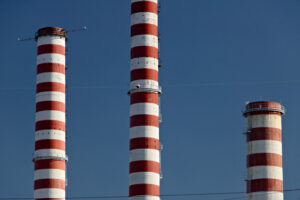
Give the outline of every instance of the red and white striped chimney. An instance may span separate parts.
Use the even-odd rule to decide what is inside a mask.
[[[131,0],[131,80],[129,92],[130,98],[130,165],[129,188],[129,195],[131,200],[159,200],[160,192],[160,155],[159,132],[159,96],[161,92],[158,80],[158,4],[157,0]]]
[[[66,136],[65,132],[66,128],[65,99],[65,54],[66,32],[63,28],[47,27],[37,30],[36,37],[38,50],[37,55],[36,104],[35,144],[35,150],[33,160],[35,164],[34,181],[34,198],[38,200],[42,199],[55,200],[61,200],[65,199],[66,172],[65,174],[67,157],[65,151],[65,140]]]
[[[276,102],[263,101],[248,103],[244,114],[247,121],[247,200],[283,200],[283,181],[282,158],[282,148],[281,119],[284,112],[284,107],[280,104]]]

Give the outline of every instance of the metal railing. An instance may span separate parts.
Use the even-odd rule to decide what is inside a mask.
[[[262,111],[278,112],[282,113],[284,115],[286,111],[285,107],[283,106],[282,106],[279,108],[264,107],[260,106],[262,107],[254,108],[246,108],[245,112],[244,110],[243,113],[244,115],[248,113]]]

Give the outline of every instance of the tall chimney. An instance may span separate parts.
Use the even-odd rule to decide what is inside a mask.
[[[283,200],[283,182],[282,159],[282,149],[281,118],[285,111],[283,106],[277,102],[263,101],[256,102],[247,103],[244,113],[247,123],[247,200]]]
[[[129,195],[131,200],[160,200],[160,154],[159,131],[159,96],[161,92],[158,80],[158,4],[157,0],[131,0],[131,80],[129,92],[130,98],[130,164],[129,187]]]
[[[38,200],[42,199],[55,200],[65,200],[66,170],[66,165],[67,157],[65,151],[66,126],[65,103],[65,54],[66,32],[64,29],[55,27],[46,27],[38,30],[36,34],[37,48],[37,67],[36,90],[36,112],[35,135],[35,150],[33,158],[35,167],[34,176],[34,198]]]

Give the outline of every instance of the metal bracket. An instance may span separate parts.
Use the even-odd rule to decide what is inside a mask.
[[[161,164],[161,153],[163,149],[163,146],[160,142],[159,145],[159,170],[160,174],[159,172],[160,178],[161,179],[163,179],[163,174]]]
[[[248,110],[248,108],[244,111],[242,111],[245,116],[247,113],[259,111],[264,111],[277,112],[282,113],[283,116],[285,114],[285,110],[284,106],[281,106],[280,110],[279,108],[262,108],[264,107],[256,108],[249,108]]]
[[[51,159],[62,160],[67,162],[68,161],[68,157],[66,154],[64,157],[60,156],[38,156],[34,155],[32,161],[34,162],[38,160]]]
[[[158,93],[160,96],[162,93],[162,91],[160,86],[156,87],[158,88],[143,87],[138,85],[139,86],[137,86],[134,88],[130,88],[127,93],[129,95],[133,93],[140,92],[151,92]]]
[[[251,133],[251,130],[249,130],[242,133],[245,135],[247,135]]]

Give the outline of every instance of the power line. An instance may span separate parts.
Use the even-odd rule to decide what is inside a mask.
[[[75,86],[71,87],[67,87],[70,89],[106,89],[121,88],[125,88],[126,90],[126,86]],[[33,90],[36,88],[30,87],[17,87],[15,88],[0,88],[0,91],[11,90]],[[51,89],[49,88],[42,88],[45,89]]]
[[[208,192],[204,193],[188,193],[168,194],[163,194],[159,196],[161,197],[179,197],[198,196],[211,196],[230,195],[245,194],[245,192]],[[130,196],[124,195],[120,195],[112,196],[114,195],[110,196],[82,196],[66,197],[65,199],[109,199],[116,199],[127,198]],[[5,198],[3,197],[1,198],[0,196],[0,200],[34,200],[33,198],[25,197],[9,197]],[[300,191],[300,188],[295,188],[293,189],[288,189],[282,191],[285,193],[299,191]],[[245,199],[246,197],[244,196],[242,197],[237,197],[222,199],[225,200],[234,200]],[[262,195],[264,194],[260,194],[258,195]]]
[[[258,81],[252,82],[254,81],[244,82],[217,82],[197,83],[189,83],[171,84],[167,84],[163,86],[164,88],[179,87],[196,87],[215,86],[229,86],[248,85],[260,85],[279,84],[299,83],[300,83],[300,80],[285,80],[281,81]],[[68,88],[71,89],[110,89],[117,88],[115,89],[122,88],[128,88],[128,86],[122,85],[91,85],[89,86],[72,86]],[[0,91],[11,90],[33,90],[36,88],[30,87],[26,87],[6,88],[1,88],[0,86]]]
[[[222,199],[225,200],[238,200],[245,199],[248,197],[244,196],[242,197],[238,197],[230,198]],[[300,191],[300,188],[295,188],[297,189],[288,189],[284,190],[285,193],[289,192]],[[263,196],[266,194],[253,194],[251,195],[256,197],[259,196]],[[273,192],[274,195],[275,194],[278,192]],[[270,193],[272,194],[273,193],[269,192]]]
[[[198,83],[192,83],[194,84],[189,83],[183,84],[185,83],[166,85],[163,86],[165,87],[194,87],[213,86],[228,86],[247,85],[260,85],[267,84],[265,85],[274,84],[282,84],[295,83],[299,83],[300,81],[300,80],[296,79],[294,80],[279,80],[261,81],[246,81],[228,82],[216,82]]]

